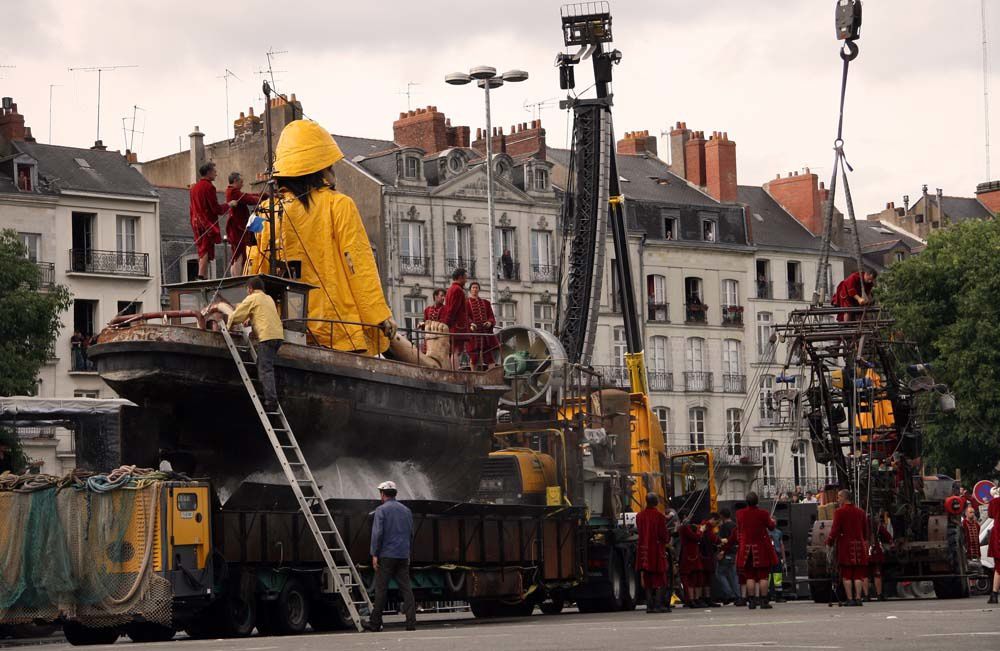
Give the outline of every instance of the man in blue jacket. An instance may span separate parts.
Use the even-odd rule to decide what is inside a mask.
[[[409,575],[409,563],[413,530],[413,520],[411,511],[396,500],[397,488],[393,481],[385,481],[378,486],[382,503],[374,512],[370,549],[372,564],[376,571],[376,593],[370,620],[363,623],[366,630],[377,632],[382,630],[382,616],[386,601],[389,581],[395,579],[402,598],[407,630],[416,630],[416,608]]]

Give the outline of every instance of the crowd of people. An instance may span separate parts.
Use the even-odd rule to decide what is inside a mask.
[[[499,340],[494,333],[496,321],[491,302],[480,296],[480,284],[475,281],[468,283],[467,270],[458,267],[452,274],[452,284],[447,290],[438,289],[433,292],[433,304],[425,308],[423,321],[419,328],[426,329],[427,322],[438,322],[447,326],[451,342],[452,369],[467,368],[474,370],[482,370],[496,365],[500,346]]]

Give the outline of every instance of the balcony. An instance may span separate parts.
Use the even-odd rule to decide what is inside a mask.
[[[763,466],[762,446],[757,446],[733,444],[718,446],[707,446],[713,454],[715,463],[721,467],[750,467],[755,468]],[[680,454],[690,452],[697,448],[689,446],[667,446],[666,454]]]
[[[724,393],[745,393],[746,389],[746,376],[741,374],[723,374],[723,385],[722,389]]]
[[[539,282],[557,282],[558,276],[558,266],[554,265],[532,264],[531,267],[531,271],[532,281]]]
[[[823,491],[828,484],[836,485],[836,480],[829,481],[825,478],[803,477],[797,480],[793,477],[761,477],[761,497],[768,498],[782,497],[787,499],[789,495],[799,492],[799,497],[804,498],[807,491],[811,492],[815,495]]]
[[[430,267],[430,261],[428,257],[414,256],[400,256],[400,273],[407,275],[429,275]]]
[[[512,262],[505,266],[501,263],[503,262],[498,260],[496,272],[496,278],[502,280],[507,280],[516,281],[521,279],[520,268],[520,264],[517,262]]]
[[[601,375],[604,386],[609,387],[627,390],[631,389],[631,385],[628,368],[621,366],[594,366],[594,371]]]
[[[648,378],[649,390],[654,391],[664,391],[669,392],[674,390],[673,383],[673,376],[671,372],[663,371],[648,371]]]
[[[39,270],[40,274],[40,288],[51,289],[55,284],[55,274],[54,263],[48,262],[41,262],[37,261],[35,263]]]
[[[456,269],[461,268],[465,270],[469,278],[475,278],[475,260],[462,257],[456,258],[446,258],[446,274],[449,279]]]
[[[111,275],[145,277],[149,275],[149,262],[147,253],[143,253],[119,251],[106,251],[91,249],[71,249],[69,253],[70,257],[70,268],[71,272]]]
[[[743,306],[735,305],[722,305],[722,326],[734,326],[741,327],[743,324],[743,316],[744,310]]]
[[[712,372],[690,371],[684,371],[685,392],[713,392]]]
[[[789,300],[804,300],[804,286],[802,282],[787,282],[787,294]]]
[[[669,303],[648,301],[647,321],[654,322],[669,323]]]
[[[708,306],[707,306],[700,302],[688,302],[685,306],[685,323],[706,323]]]
[[[773,284],[771,281],[761,280],[756,281],[757,292],[756,297],[759,299],[773,299]]]

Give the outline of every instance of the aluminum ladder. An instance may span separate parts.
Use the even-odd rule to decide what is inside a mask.
[[[332,515],[321,495],[319,488],[280,405],[273,413],[265,411],[262,400],[254,383],[259,381],[255,370],[253,378],[248,371],[247,366],[257,367],[257,354],[247,335],[242,335],[243,345],[237,345],[225,324],[219,324],[223,337],[239,372],[241,379],[272,445],[273,449],[317,544],[333,582],[334,591],[339,594],[356,629],[362,631],[362,610],[369,615],[372,611],[372,603],[356,566],[350,556]],[[243,353],[249,353],[249,360],[244,359]]]

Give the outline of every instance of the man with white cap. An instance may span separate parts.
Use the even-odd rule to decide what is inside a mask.
[[[377,486],[383,503],[374,511],[370,550],[373,566],[376,571],[376,594],[370,619],[363,624],[366,630],[377,632],[382,629],[382,614],[385,606],[389,581],[395,579],[402,598],[407,630],[416,630],[416,611],[409,573],[409,562],[413,529],[412,511],[396,500],[397,488],[393,481],[385,481]]]

